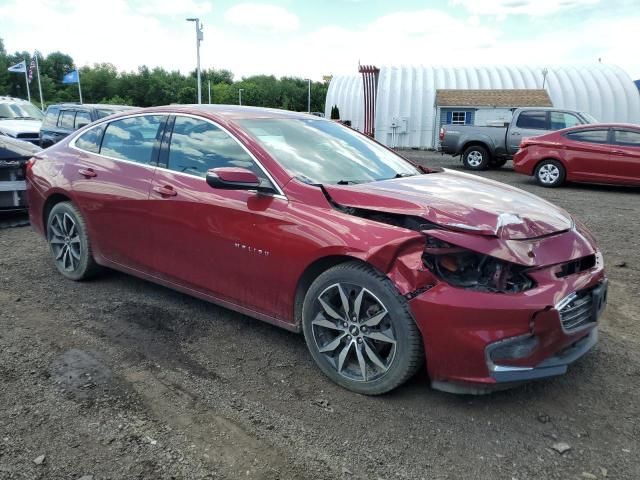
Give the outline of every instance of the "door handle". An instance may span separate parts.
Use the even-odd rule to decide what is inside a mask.
[[[620,150],[612,150],[612,152],[610,153],[617,155],[621,155],[619,156],[625,155],[625,152]]]
[[[518,132],[512,132],[512,134],[510,135],[514,136],[518,136],[522,135]]]
[[[85,169],[79,169],[78,172],[83,176],[87,178],[92,178],[97,176],[97,174],[93,169],[89,168]]]
[[[157,187],[153,187],[153,190],[163,196],[176,196],[177,192],[170,186],[155,186]]]

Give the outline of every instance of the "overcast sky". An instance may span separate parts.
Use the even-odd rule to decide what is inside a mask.
[[[0,0],[0,36],[9,52],[38,49],[45,54],[58,50],[70,54],[80,66],[108,61],[121,70],[133,70],[142,64],[186,72],[195,67],[195,26],[185,21],[186,16],[199,16],[204,23],[204,40],[202,44],[202,67],[227,68],[239,77],[257,73],[320,78],[327,74],[356,73],[358,61],[364,64],[498,65],[502,64],[542,66],[561,64],[587,64],[599,61],[619,65],[635,79],[640,78],[640,58],[637,39],[640,26],[640,0],[270,0],[251,2],[222,0]]]

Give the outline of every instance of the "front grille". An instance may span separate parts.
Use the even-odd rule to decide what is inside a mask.
[[[567,331],[575,330],[585,325],[595,321],[593,305],[593,298],[590,291],[575,294],[568,298],[566,304],[559,309],[560,316],[563,328]]]

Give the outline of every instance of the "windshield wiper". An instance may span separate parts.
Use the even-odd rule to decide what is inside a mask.
[[[356,184],[360,183],[360,182],[353,180],[340,180],[335,183],[338,185],[343,185]]]

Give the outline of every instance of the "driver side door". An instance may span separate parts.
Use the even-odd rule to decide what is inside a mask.
[[[286,218],[287,200],[247,149],[224,129],[207,119],[183,115],[172,117],[170,130],[165,134],[159,166],[155,172],[151,187],[148,215],[154,270],[160,279],[236,304],[246,306],[258,312],[269,314],[277,310],[281,259],[274,253],[289,222]],[[273,184],[277,194],[262,194],[255,191],[214,189],[205,180],[207,170],[219,167],[240,167],[250,169],[262,179]]]

